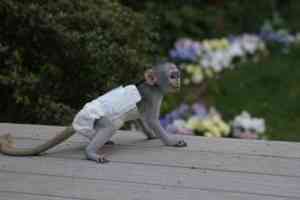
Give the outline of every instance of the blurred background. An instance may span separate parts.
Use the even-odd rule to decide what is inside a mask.
[[[134,0],[57,0],[53,1],[41,0],[1,0],[0,5],[0,122],[7,122],[64,125],[70,124],[75,113],[88,101],[115,87],[139,81],[143,75],[143,71],[159,60],[164,59],[174,62],[181,68],[183,76],[182,89],[180,93],[166,97],[161,114],[161,124],[172,134],[200,135],[210,137],[232,137],[237,138],[300,141],[300,103],[300,33],[300,0],[230,0],[167,0],[163,1],[147,0],[142,1]]]

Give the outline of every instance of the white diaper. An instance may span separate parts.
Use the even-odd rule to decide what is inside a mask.
[[[83,108],[77,113],[73,121],[72,125],[75,130],[80,134],[90,138],[90,137],[94,136],[95,132],[94,125],[96,119],[99,119],[104,116],[109,118],[115,124],[116,128],[120,128],[123,124],[125,119],[123,115],[132,110],[137,110],[136,104],[142,99],[135,85],[129,85],[125,87],[121,86],[108,92],[101,96],[85,104]]]

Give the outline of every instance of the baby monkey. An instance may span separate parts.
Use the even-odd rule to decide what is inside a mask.
[[[164,62],[156,65],[152,68],[145,71],[144,76],[144,81],[136,85],[129,85],[125,87],[119,87],[85,104],[83,108],[76,115],[71,126],[67,128],[53,138],[38,146],[31,148],[16,148],[10,135],[4,135],[0,140],[0,152],[7,155],[16,156],[36,156],[59,144],[76,133],[80,134],[88,138],[90,141],[85,150],[87,159],[101,163],[105,163],[109,161],[102,155],[97,152],[105,143],[107,143],[117,130],[121,128],[126,121],[134,121],[139,124],[148,139],[160,138],[163,143],[168,146],[181,147],[187,146],[186,142],[175,135],[169,134],[164,130],[160,124],[159,119],[160,109],[163,98],[165,94],[175,92],[180,89],[180,72],[174,63]]]

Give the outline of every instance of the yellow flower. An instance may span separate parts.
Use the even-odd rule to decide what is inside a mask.
[[[204,78],[202,69],[199,67],[197,67],[194,72],[193,76],[192,77],[192,81],[197,84],[201,83],[202,82]]]
[[[183,84],[185,85],[189,85],[190,84],[190,80],[186,78],[183,80]]]
[[[209,131],[213,134],[213,136],[217,137],[221,137],[222,135],[220,130],[216,127],[210,127]]]
[[[230,44],[229,46],[229,41],[225,38],[224,38],[220,40],[220,44],[222,49],[224,49],[229,48]]]
[[[222,125],[223,132],[225,136],[228,136],[230,133],[230,126],[228,124],[224,123]]]
[[[205,131],[204,136],[209,137],[214,137],[212,133],[208,132],[206,132]]]
[[[210,78],[214,77],[214,71],[211,69],[205,69],[205,73],[208,78]]]
[[[210,45],[210,41],[206,40],[203,40],[202,44],[204,47],[205,48],[209,50],[213,49],[212,48],[211,43]]]
[[[186,68],[185,66],[186,72],[191,73],[193,73],[195,67],[193,66],[195,65],[189,64],[191,65],[187,65]]]
[[[195,117],[191,117],[190,120],[189,118],[185,126],[187,128],[193,129],[193,130],[197,129],[197,128],[199,124],[199,119]]]

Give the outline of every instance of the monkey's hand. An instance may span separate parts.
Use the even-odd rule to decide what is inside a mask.
[[[167,146],[168,144],[168,146],[179,147],[186,147],[187,145],[187,144],[184,140],[179,138],[175,136],[170,137],[169,135]]]
[[[173,146],[175,147],[186,147],[187,145],[187,144],[184,140],[180,140],[177,142],[178,143]]]
[[[156,136],[160,138],[164,144],[168,146],[181,147],[186,147],[187,145],[187,143],[182,139],[172,134],[168,134],[161,126],[159,122],[159,120],[148,120],[149,127],[151,127],[153,131],[156,135]]]

